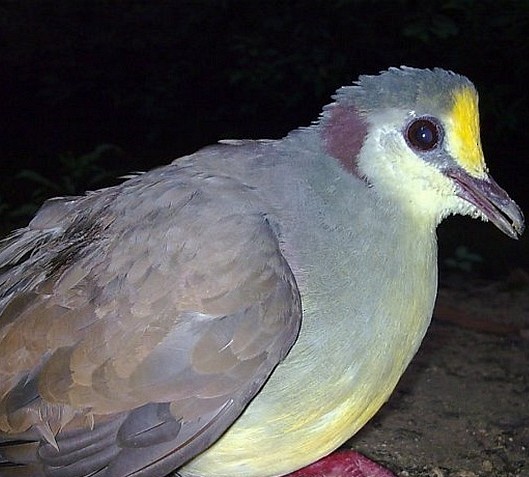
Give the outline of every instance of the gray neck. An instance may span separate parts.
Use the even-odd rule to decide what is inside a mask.
[[[432,227],[421,226],[403,211],[379,197],[375,191],[319,150],[320,140],[311,128],[294,132],[286,141],[298,141],[308,153],[285,158],[287,170],[275,176],[272,183],[278,204],[275,210],[279,223],[288,224],[280,233],[284,246],[283,252],[293,269],[301,292],[304,309],[304,328],[300,339],[308,346],[322,346],[322,333],[330,326],[338,332],[329,337],[328,346],[336,347],[338,339],[345,353],[351,353],[352,360],[356,351],[351,350],[351,342],[381,340],[390,341],[403,350],[401,368],[405,367],[417,349],[429,323],[437,287],[437,248],[435,232]]]

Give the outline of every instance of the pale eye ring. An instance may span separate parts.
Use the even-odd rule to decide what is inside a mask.
[[[441,136],[441,128],[437,121],[429,117],[422,117],[413,120],[408,125],[406,129],[405,135],[407,143],[414,149],[422,152],[434,150],[439,144]]]

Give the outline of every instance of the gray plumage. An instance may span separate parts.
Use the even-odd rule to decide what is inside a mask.
[[[361,75],[355,85],[340,88],[334,97],[338,102],[345,101],[356,107],[360,111],[368,113],[381,108],[392,108],[401,109],[413,106],[415,110],[422,109],[421,114],[427,111],[432,114],[440,109],[449,107],[450,103],[446,101],[453,91],[465,87],[475,90],[474,86],[466,77],[438,68],[427,70],[405,67],[400,68],[391,68],[377,76]]]
[[[453,73],[405,68],[361,79],[356,86],[342,88],[319,122],[276,141],[225,141],[109,188],[76,197],[48,200],[29,225],[3,241],[0,257],[0,476],[67,477],[157,477],[177,468],[182,476],[266,477],[291,472],[331,452],[359,429],[388,397],[420,343],[430,320],[436,292],[436,224],[449,213],[480,214],[514,237],[522,228],[522,215],[504,191],[484,175],[475,177],[441,139],[434,152],[413,149],[415,138],[403,137],[418,114],[437,115],[440,126],[446,123],[456,92],[472,83]]]

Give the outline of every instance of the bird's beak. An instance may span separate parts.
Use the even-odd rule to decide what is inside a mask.
[[[498,227],[503,232],[511,238],[516,239],[523,233],[524,227],[524,217],[522,212],[518,206],[508,195],[492,178],[487,175],[483,178],[477,178],[470,175],[462,169],[458,168],[451,168],[444,173],[455,182],[458,196],[476,207],[481,213]]]

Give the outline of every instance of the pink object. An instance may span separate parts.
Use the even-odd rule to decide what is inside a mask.
[[[336,452],[325,457],[306,467],[289,474],[284,477],[396,477],[394,473],[374,462],[356,451],[350,450],[345,450]]]

